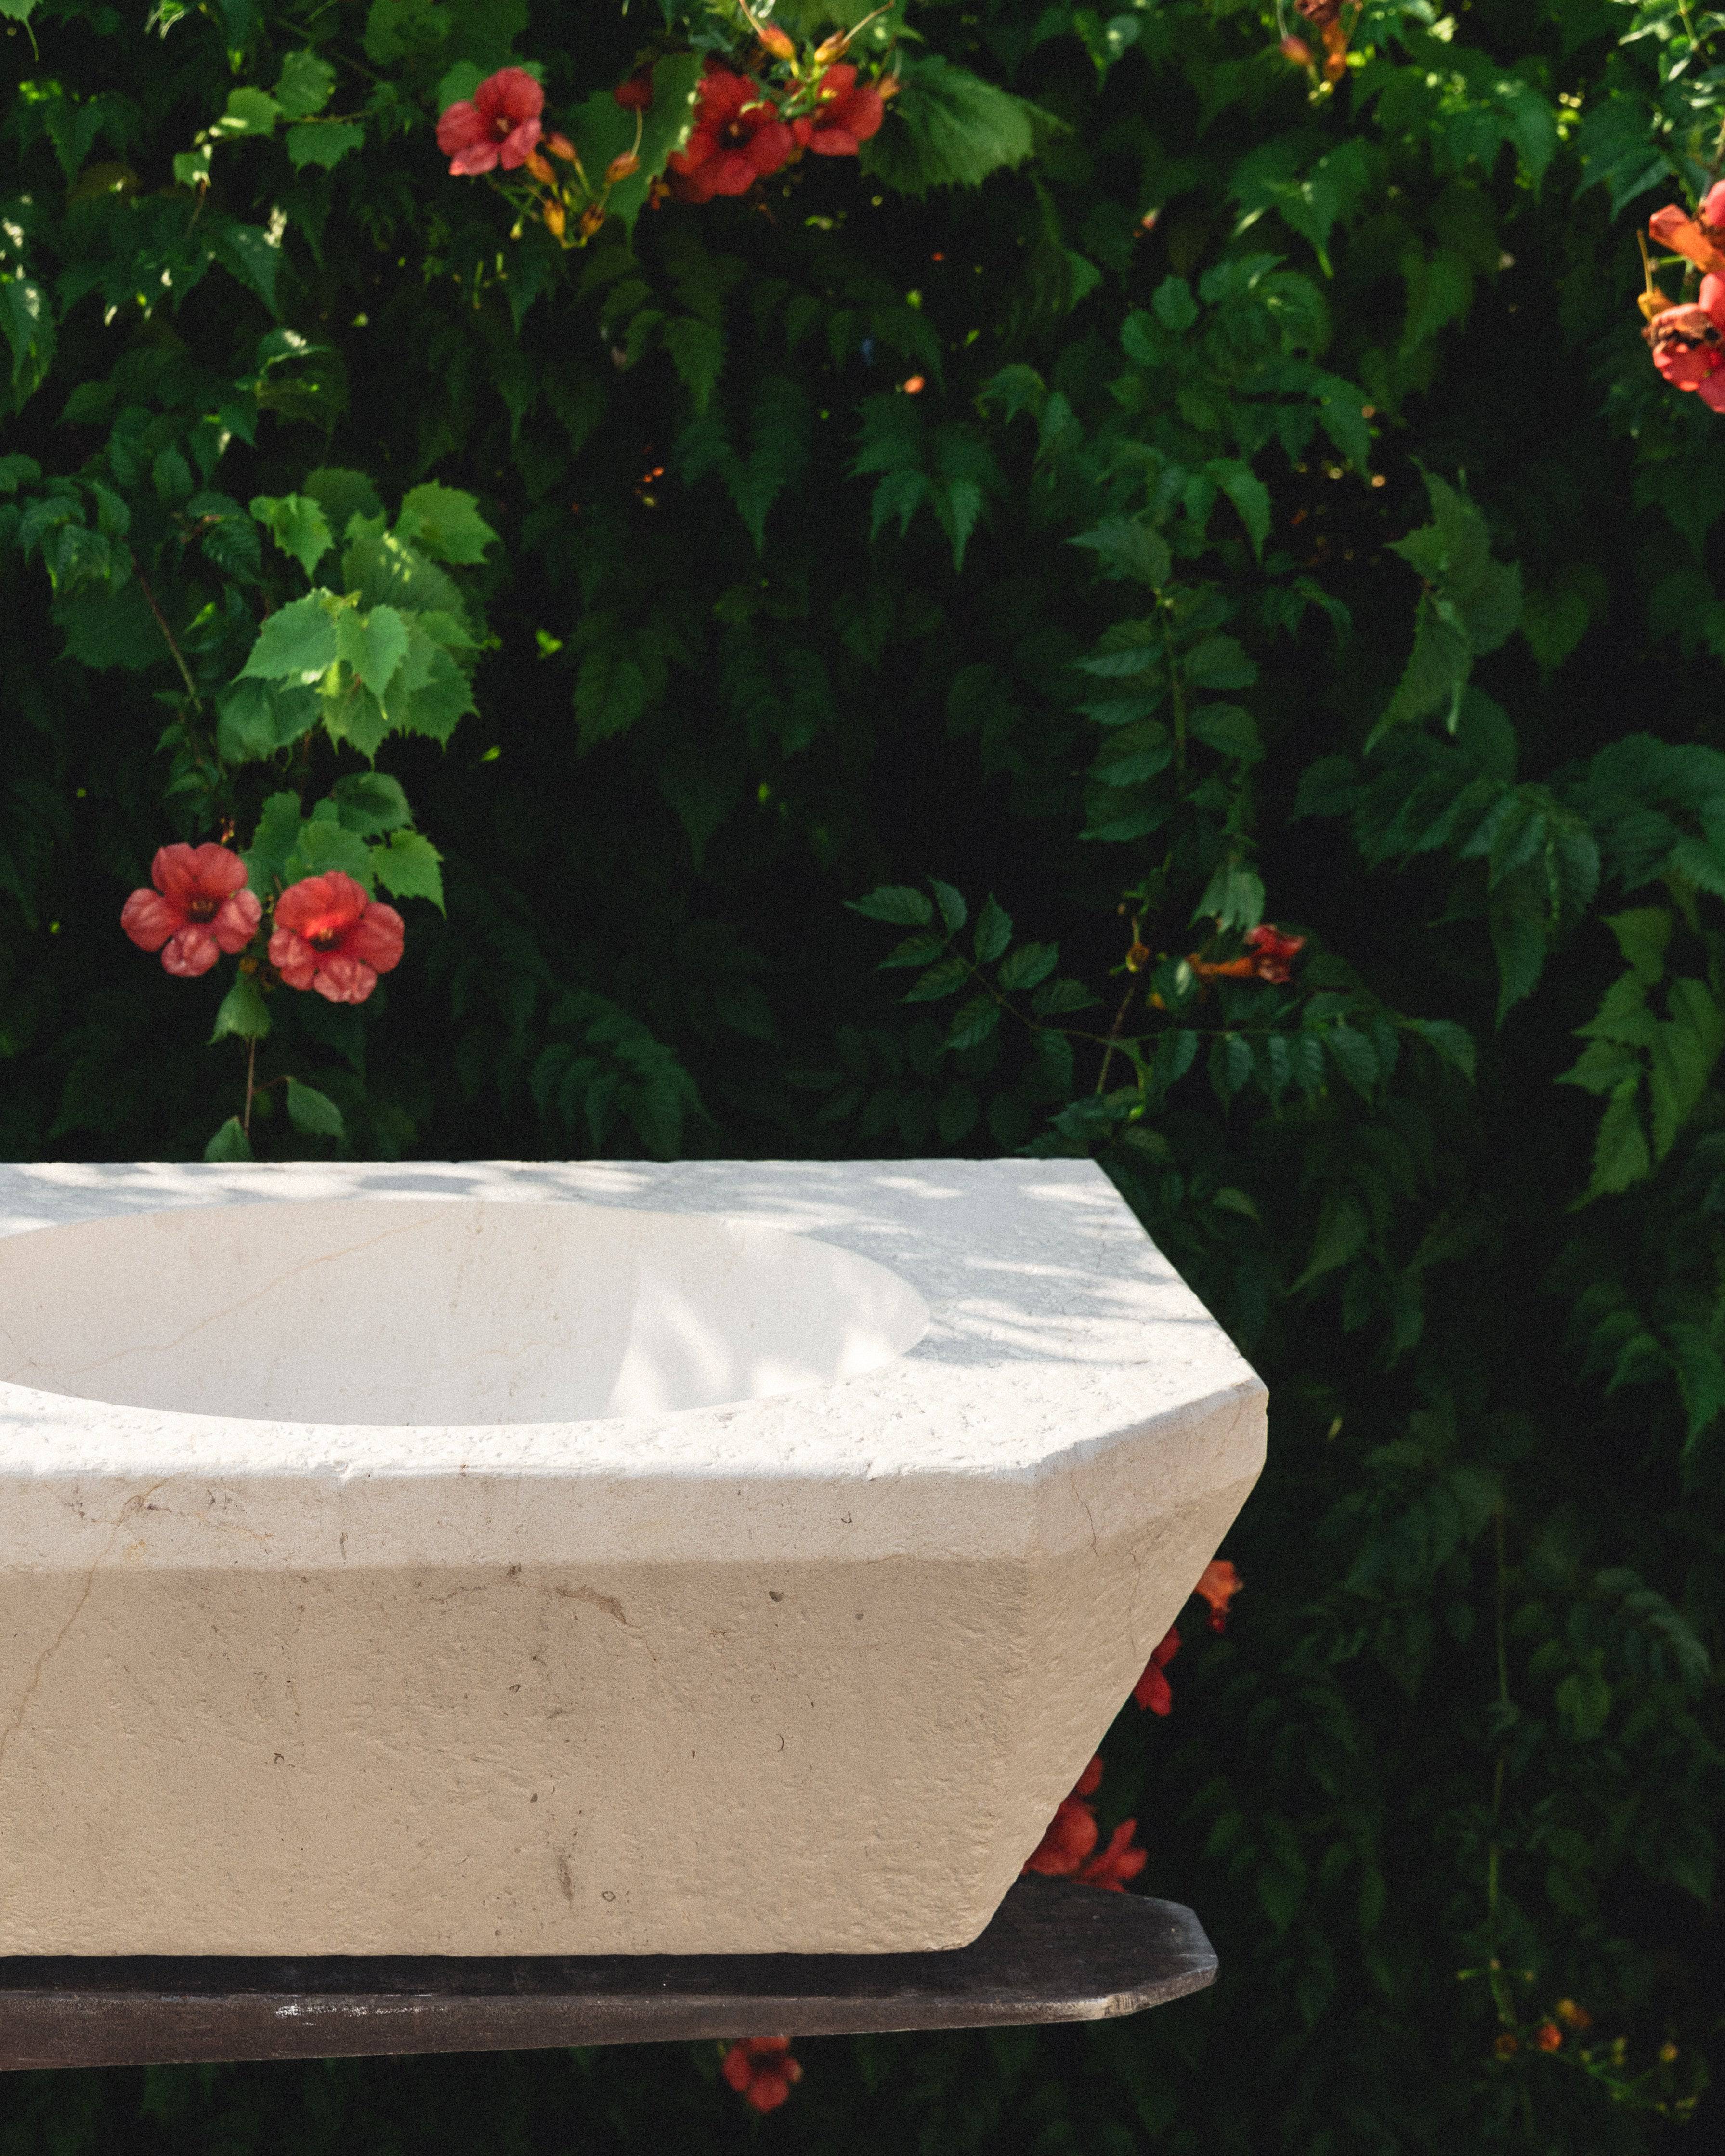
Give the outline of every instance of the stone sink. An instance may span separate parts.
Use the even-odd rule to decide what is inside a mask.
[[[1250,1491],[1264,1457],[1265,1389],[1090,1163],[1009,1161],[908,1163],[39,1165],[0,1167],[0,1954],[432,1955],[876,1952],[958,1948],[982,1931]]]

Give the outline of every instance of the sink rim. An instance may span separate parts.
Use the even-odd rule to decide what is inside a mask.
[[[604,1204],[582,1194],[447,1194],[421,1191],[396,1195],[367,1190],[336,1197],[293,1194],[241,1195],[218,1206],[172,1205],[122,1209],[18,1231],[22,1235],[55,1238],[123,1223],[139,1225],[209,1209],[227,1215],[263,1213],[278,1207],[301,1214],[312,1209],[403,1204],[479,1213],[481,1209],[525,1206],[545,1214],[557,1209],[605,1217],[605,1224],[636,1219],[661,1229],[686,1221],[692,1234],[707,1229],[717,1258],[727,1233],[766,1239],[766,1256],[783,1265],[800,1245],[829,1253],[843,1262],[839,1287],[853,1270],[852,1287],[870,1288],[900,1306],[879,1325],[880,1332],[894,1329],[911,1334],[901,1346],[882,1348],[865,1368],[783,1383],[682,1406],[660,1405],[598,1414],[510,1416],[506,1418],[405,1417],[386,1422],[342,1416],[161,1404],[0,1376],[0,1396],[25,1393],[71,1402],[85,1409],[182,1417],[234,1429],[314,1429],[398,1433],[429,1430],[556,1430],[600,1423],[660,1421],[705,1412],[735,1409],[757,1399],[825,1390],[851,1383],[915,1352],[932,1322],[927,1301],[895,1268],[839,1245],[732,1212]],[[243,1313],[274,1290],[279,1281],[270,1281],[212,1317]],[[114,1352],[72,1371],[72,1375],[149,1350],[145,1344]],[[124,1271],[127,1253],[109,1248],[101,1252],[102,1265]],[[662,1260],[649,1236],[637,1255],[643,1266]],[[89,1292],[99,1298],[108,1282],[98,1272]],[[459,1305],[439,1315],[458,1325],[462,1322]],[[0,1250],[18,1240],[13,1234],[0,1233]],[[288,1268],[287,1278],[321,1260]],[[477,1220],[475,1235],[491,1224]],[[323,1255],[338,1260],[346,1254],[338,1250]],[[380,1229],[373,1245],[392,1231]],[[869,1275],[880,1276],[878,1286]]]
[[[1264,1385],[1140,1227],[1103,1172],[1089,1160],[587,1163],[0,1163],[0,1237],[118,1213],[304,1196],[389,1196],[394,1203],[465,1190],[525,1199],[546,1192],[646,1209],[707,1212],[790,1229],[880,1262],[923,1298],[932,1322],[916,1346],[872,1371],[824,1387],[651,1415],[527,1424],[336,1424],[117,1407],[0,1381],[0,1485],[102,1483],[130,1491],[150,1477],[212,1476],[244,1486],[372,1484],[543,1485],[568,1479],[620,1506],[631,1486],[648,1509],[673,1491],[776,1481],[788,1496],[866,1487],[871,1516],[910,1504],[911,1486],[980,1480],[1022,1493],[1135,1434],[1165,1432],[1174,1468],[1182,1435],[1224,1398],[1261,1419]],[[11,1541],[0,1507],[0,1563]]]

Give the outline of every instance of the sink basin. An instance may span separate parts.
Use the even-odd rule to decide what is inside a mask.
[[[1087,1162],[909,1163],[23,1165],[0,1170],[0,1953],[470,1954],[916,1951],[965,1945],[982,1930],[1245,1498],[1264,1456],[1264,1389]]]

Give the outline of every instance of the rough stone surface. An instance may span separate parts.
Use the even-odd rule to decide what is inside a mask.
[[[1264,1457],[1264,1389],[1089,1163],[179,1166],[37,1164],[0,1170],[0,1953],[542,1954],[916,1951],[963,1945],[980,1933],[1246,1496]]]

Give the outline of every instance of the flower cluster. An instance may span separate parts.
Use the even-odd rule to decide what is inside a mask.
[[[1346,71],[1350,38],[1362,11],[1360,0],[1355,0],[1349,21],[1343,22],[1343,0],[1291,0],[1295,12],[1307,28],[1318,33],[1324,54],[1321,62],[1305,38],[1284,28],[1279,47],[1285,58],[1305,69],[1316,85],[1320,79],[1333,85]]]
[[[372,899],[359,883],[341,871],[332,870],[303,879],[281,892],[274,902],[266,960],[275,976],[291,989],[314,991],[332,1003],[362,1004],[375,989],[378,975],[394,969],[403,954],[404,924],[394,908]],[[151,887],[134,891],[121,910],[121,927],[130,939],[145,952],[160,952],[164,970],[178,978],[195,978],[210,971],[220,955],[244,952],[258,935],[264,914],[261,901],[247,886],[244,860],[226,846],[208,842],[195,848],[182,843],[159,848],[151,864]]]
[[[1062,1799],[1040,1842],[1022,1867],[1023,1871],[1070,1879],[1076,1882],[1118,1892],[1143,1869],[1148,1852],[1135,1845],[1136,1820],[1121,1821],[1104,1849],[1096,1851],[1101,1830],[1089,1800],[1101,1784],[1105,1766],[1099,1754],[1092,1758],[1071,1793]]]
[[[752,2037],[732,2043],[726,2051],[720,2070],[726,2082],[757,2111],[764,2114],[782,2106],[802,2075],[802,2066],[791,2054],[789,2036]]]
[[[495,171],[528,175],[521,206],[535,213],[561,244],[581,244],[605,222],[611,189],[638,171],[642,115],[651,101],[651,73],[645,74],[646,96],[624,95],[627,84],[617,91],[618,101],[636,112],[635,146],[611,158],[598,185],[590,179],[567,136],[543,129],[544,92],[537,80],[521,68],[501,69],[478,85],[470,100],[458,100],[445,109],[437,124],[437,140],[454,177],[475,177]],[[567,168],[561,175],[550,159]]]
[[[708,69],[697,90],[696,120],[685,144],[669,160],[670,191],[676,199],[699,203],[719,195],[742,195],[759,179],[772,176],[807,151],[823,156],[854,156],[879,131],[885,112],[885,87],[860,81],[855,64],[834,59],[806,79],[796,73],[776,95],[752,77],[717,66]]]
[[[1653,240],[1703,272],[1695,302],[1673,302],[1655,283],[1649,261],[1645,290],[1639,299],[1655,368],[1678,389],[1694,393],[1714,412],[1725,410],[1725,181],[1715,184],[1702,199],[1697,218],[1689,218],[1676,205],[1666,205],[1651,218],[1649,229]]]
[[[743,8],[754,48],[744,68],[711,57],[696,90],[693,124],[682,146],[670,155],[663,176],[654,174],[649,199],[704,203],[716,196],[739,196],[807,154],[852,157],[880,129],[896,75],[867,80],[845,54],[864,23],[827,38],[806,54],[782,28],[758,19]],[[522,176],[504,189],[567,247],[583,244],[605,223],[613,188],[639,173],[644,119],[655,97],[652,67],[642,64],[614,90],[614,101],[635,118],[634,143],[590,176],[575,142],[544,127],[544,92],[535,77],[519,66],[501,69],[444,110],[437,124],[437,141],[455,177]]]

